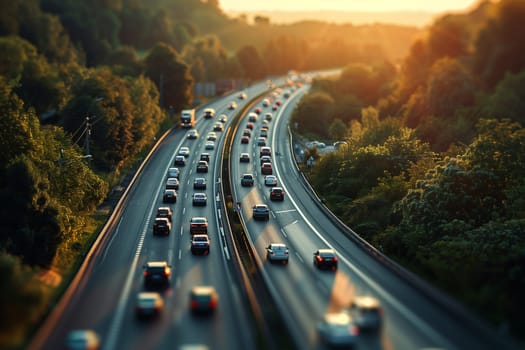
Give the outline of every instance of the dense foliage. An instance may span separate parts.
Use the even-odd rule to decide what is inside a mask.
[[[503,0],[498,3],[482,3],[468,14],[446,16],[437,20],[428,30],[427,36],[415,41],[398,72],[383,68],[378,75],[375,67],[348,66],[337,79],[314,81],[312,93],[300,102],[293,116],[300,133],[324,140],[346,140],[336,151],[322,155],[318,152],[310,153],[318,158],[310,173],[311,180],[333,211],[360,235],[386,254],[458,298],[496,324],[506,325],[514,336],[523,336],[525,330],[521,312],[525,306],[522,296],[525,292],[525,192],[525,139],[523,98],[525,65],[522,35],[525,31],[518,23],[525,18],[525,3],[517,0]],[[347,128],[344,137],[334,131],[336,120]],[[346,104],[345,113],[337,114],[338,106]]]

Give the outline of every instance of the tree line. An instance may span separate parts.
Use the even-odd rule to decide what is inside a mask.
[[[337,79],[314,80],[312,93],[301,101],[294,112],[293,119],[301,135],[324,140],[346,140],[335,152],[321,155],[317,148],[307,151],[317,159],[309,176],[314,186],[329,206],[348,226],[385,254],[465,303],[474,311],[517,337],[523,337],[525,326],[520,312],[525,306],[522,296],[525,292],[525,217],[523,196],[525,189],[525,131],[523,127],[525,120],[525,45],[521,38],[525,31],[521,23],[525,16],[525,2],[514,0],[503,0],[497,3],[483,2],[469,13],[440,17],[429,27],[425,36],[415,41],[398,69],[390,64],[374,65],[353,64],[346,67]]]

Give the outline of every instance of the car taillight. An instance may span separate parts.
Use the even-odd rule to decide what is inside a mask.
[[[338,258],[337,257],[333,257],[333,261],[336,262],[338,261]]]
[[[216,300],[210,300],[208,304],[210,308],[214,308],[218,305],[217,304]]]
[[[324,259],[320,256],[316,256],[317,261],[321,261]]]
[[[352,335],[357,336],[359,333],[359,328],[357,326],[353,325],[351,326],[350,326],[349,330]]]
[[[198,307],[198,302],[194,300],[192,300],[190,306],[193,310],[194,309]]]
[[[150,274],[146,271],[144,271],[144,277],[148,276]]]
[[[289,254],[288,250],[286,250],[285,253],[287,256]]]

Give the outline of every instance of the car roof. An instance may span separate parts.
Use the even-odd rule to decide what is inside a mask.
[[[360,297],[356,297],[353,302],[353,304],[359,308],[366,309],[378,309],[380,308],[380,304],[378,300],[378,299],[375,298],[370,296],[362,296]]]
[[[207,218],[203,217],[192,217],[191,220],[191,222],[198,222],[196,223],[203,222],[207,222]]]
[[[327,324],[334,325],[346,325],[352,322],[352,318],[349,314],[340,312],[341,313],[329,313],[325,314],[323,319]]]
[[[272,249],[287,249],[287,246],[283,243],[270,243],[271,250]]]
[[[163,267],[168,266],[168,265],[167,261],[150,261],[146,263],[147,268],[148,267]]]
[[[194,286],[191,291],[192,295],[199,296],[205,296],[210,295],[216,293],[215,288],[212,286]]]
[[[335,251],[332,249],[319,249],[318,251],[321,256],[335,256]]]

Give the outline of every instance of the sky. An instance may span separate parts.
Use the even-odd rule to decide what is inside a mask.
[[[416,11],[421,11],[439,13],[450,11],[459,11],[466,10],[479,0],[219,0],[222,9],[226,11],[245,11],[249,12],[254,11],[308,11],[331,10],[365,12]]]

